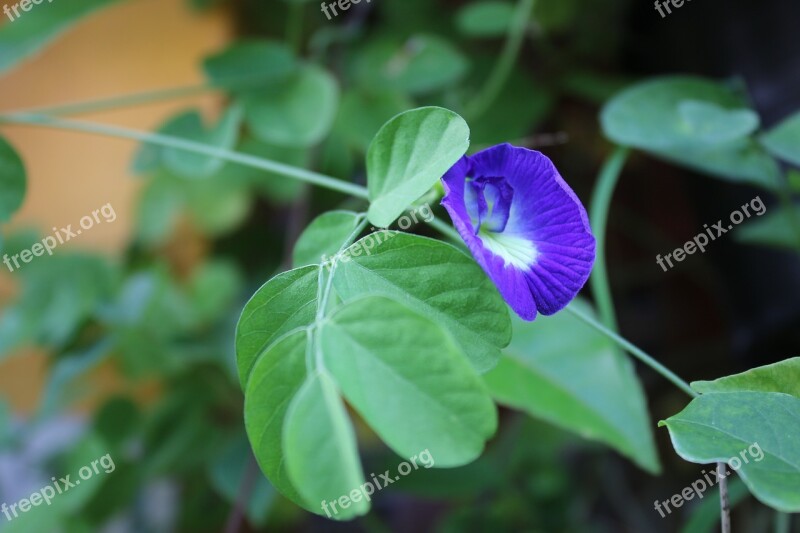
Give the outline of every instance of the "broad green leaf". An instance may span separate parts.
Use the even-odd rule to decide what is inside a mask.
[[[323,214],[316,218],[311,223],[303,232],[295,245],[293,253],[293,263],[295,267],[320,264],[335,255],[355,230],[363,216],[351,211],[332,211]]]
[[[322,503],[338,501],[342,496],[347,496],[365,483],[357,448],[355,433],[344,405],[338,394],[335,383],[327,373],[319,372],[308,379],[291,402],[284,425],[283,445],[286,467],[290,479],[304,500],[306,509],[319,514],[324,514]],[[351,502],[346,508],[337,508],[339,513],[331,513],[331,518],[343,520],[366,514],[370,505],[363,499]]]
[[[673,76],[643,82],[623,91],[606,104],[600,117],[605,136],[616,143],[641,149],[660,157],[710,175],[732,181],[744,181],[767,188],[775,188],[779,171],[774,161],[760,146],[747,136],[755,117],[746,112],[747,103],[738,93],[719,83],[698,77]],[[715,116],[713,127],[699,124],[701,114]],[[731,126],[730,132],[721,131],[727,126]]]
[[[379,227],[387,227],[411,205],[437,183],[441,178],[465,153],[469,145],[469,128],[464,120],[454,112],[439,107],[425,107],[401,113],[384,125],[372,141],[367,154],[367,170],[370,205],[368,216],[371,223]]]
[[[415,35],[403,42],[393,39],[377,40],[365,47],[355,62],[355,76],[361,86],[374,90],[390,90],[407,92],[413,94],[428,94],[454,85],[463,78],[469,68],[469,63],[464,55],[449,42],[439,37],[431,35]]]
[[[170,237],[178,222],[185,199],[182,188],[174,179],[163,174],[158,174],[149,181],[141,192],[137,208],[137,215],[135,219],[137,236],[145,245],[156,245],[161,244]]]
[[[251,198],[249,193],[241,184],[233,183],[227,183],[215,175],[211,179],[199,180],[184,184],[188,211],[193,222],[205,233],[212,236],[224,234],[236,228],[249,214],[251,205]]]
[[[309,147],[322,141],[329,132],[335,119],[339,100],[339,89],[336,81],[331,74],[318,66],[306,65],[284,82],[272,86],[255,94],[250,94],[244,97],[247,124],[255,136],[265,142],[284,147]]]
[[[38,51],[51,41],[67,30],[79,20],[93,12],[117,2],[119,0],[68,0],[36,5],[28,2],[30,11],[18,10],[19,16],[14,16],[14,20],[10,21],[6,20],[0,31],[0,73],[7,71],[18,63],[32,55]],[[20,2],[14,2],[8,7],[17,6]]]
[[[306,380],[306,354],[308,347],[308,331],[299,330],[282,337],[259,356],[253,367],[245,392],[244,418],[246,430],[256,458],[261,469],[276,489],[293,501],[302,505],[302,499],[288,477],[285,460],[286,451],[283,446],[283,431],[286,413],[290,403]]]
[[[749,109],[726,109],[710,102],[691,100],[686,100],[679,103],[678,108],[680,116],[687,126],[687,130],[693,138],[701,138],[704,143],[715,144],[732,141],[751,134],[758,128],[760,121],[758,115]]]
[[[460,9],[456,16],[456,23],[460,31],[465,35],[479,37],[495,37],[504,35],[513,21],[514,15],[514,5],[508,2],[491,0],[489,1],[480,1],[469,4]]]
[[[357,242],[345,251],[339,262],[334,279],[335,290],[343,300],[348,301],[364,295],[385,296],[401,302],[448,330],[456,342],[478,372],[484,372],[494,366],[500,355],[500,349],[506,346],[511,338],[511,325],[507,306],[492,283],[472,259],[453,246],[433,239],[402,233],[385,231],[370,235]]]
[[[697,381],[691,383],[692,388],[700,393],[731,392],[748,391],[784,393],[800,398],[800,357],[795,357],[776,363],[752,369],[742,373],[725,377],[712,381]]]
[[[314,321],[316,314],[319,268],[314,265],[285,272],[273,278],[261,287],[252,297],[245,306],[237,326],[236,337],[237,364],[241,385],[245,386],[252,368],[259,355],[281,336],[295,329],[306,327]]]
[[[161,133],[217,148],[228,150],[232,149],[238,138],[239,129],[242,118],[242,111],[239,106],[235,105],[228,108],[217,125],[207,131],[204,126],[200,113],[194,110],[183,113],[172,119],[160,129]],[[187,178],[207,178],[220,170],[225,163],[222,159],[172,148],[163,148],[163,160],[168,169],[179,176]]]
[[[800,245],[800,225],[795,226],[796,221],[800,221],[800,207],[795,206],[794,217],[790,216],[790,212],[781,206],[774,206],[771,212],[757,219],[748,221],[737,229],[734,238],[741,242],[751,244],[761,244],[781,248],[797,250]]]
[[[398,114],[413,107],[412,102],[405,96],[395,91],[387,90],[378,92],[365,89],[355,89],[344,93],[333,134],[343,136],[345,143],[361,152],[365,152],[375,135],[385,123]]]
[[[2,137],[0,137],[0,221],[8,221],[19,208],[22,204],[26,193],[27,185],[26,174],[23,161],[12,146]]]
[[[262,40],[244,40],[233,44],[223,51],[205,59],[203,65],[206,75],[214,85],[228,89],[239,89],[261,84],[270,84],[286,80],[299,67],[292,52],[288,47],[281,43]]]
[[[645,397],[631,362],[606,337],[587,326],[570,313],[560,313],[551,317],[541,317],[534,322],[526,322],[515,318],[513,340],[495,369],[483,376],[497,401],[590,439],[597,440],[611,446],[649,472],[656,473],[661,470],[655,447]],[[570,305],[586,313],[593,313],[589,305],[577,299]]]
[[[760,137],[761,142],[771,154],[796,166],[800,166],[800,111],[791,116]]]
[[[747,183],[768,189],[774,189],[778,187],[780,176],[780,170],[774,159],[751,138],[743,138],[732,142],[716,145],[708,148],[686,147],[660,151],[654,149],[651,153],[665,160],[684,165],[689,168],[708,175],[734,182]]]
[[[606,104],[602,111],[601,120],[604,132],[607,137],[618,144],[649,150],[663,150],[703,143],[704,138],[690,127],[680,109],[681,105],[688,101],[694,102],[693,107],[702,104],[716,107],[722,112],[741,109],[746,106],[739,96],[725,86],[706,79],[694,77],[675,76],[660,78],[640,83],[623,91]]]
[[[369,296],[343,305],[327,319],[320,332],[320,341],[326,365],[349,402],[388,445],[401,457],[410,458],[427,449],[439,467],[459,466],[471,462],[481,454],[486,440],[496,431],[497,423],[496,409],[485,386],[446,331],[426,317],[392,300],[382,297]]]
[[[720,392],[700,395],[681,412],[658,424],[668,427],[675,451],[687,461],[703,464],[725,462],[738,473],[755,497],[767,505],[784,512],[800,512],[800,492],[796,491],[800,483],[800,398],[780,393],[754,392]]]

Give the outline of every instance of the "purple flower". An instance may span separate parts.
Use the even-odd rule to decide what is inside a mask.
[[[442,177],[446,195],[442,201],[458,231],[477,261],[493,281],[504,299],[519,316],[526,320],[534,320],[538,312],[549,316],[564,308],[576,295],[589,277],[595,257],[595,242],[584,207],[547,157],[536,151],[502,144],[461,159]]]

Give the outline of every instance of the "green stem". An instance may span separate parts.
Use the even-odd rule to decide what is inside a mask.
[[[288,21],[286,27],[286,39],[295,53],[299,55],[302,45],[303,8],[303,4],[299,2],[290,2],[288,8],[289,12],[288,17]]]
[[[639,348],[601,324],[591,317],[571,306],[565,309],[587,324],[613,341],[632,355],[651,368],[692,397],[696,397],[699,395],[686,382],[651,356]]]
[[[596,258],[594,267],[590,280],[590,286],[596,302],[601,320],[609,329],[617,331],[618,329],[607,270],[606,257],[606,230],[609,211],[615,188],[629,154],[629,149],[622,147],[617,147],[609,158],[604,164],[599,175],[592,198],[590,210],[591,225],[596,238]]]
[[[143,132],[119,127],[83,121],[78,121],[38,115],[16,114],[12,115],[0,115],[0,124],[22,124],[117,137],[205,155],[256,168],[367,200],[369,191],[364,187],[311,171],[269,160],[174,137],[156,133]]]
[[[495,67],[481,91],[467,107],[465,113],[470,120],[475,120],[485,113],[491,106],[499,95],[512,71],[522,45],[535,0],[520,0],[515,10],[514,21],[510,27],[503,51]]]
[[[461,237],[455,229],[455,228],[443,221],[435,217],[430,220],[426,221],[426,223],[457,244],[462,244],[463,242]]]
[[[790,533],[791,519],[791,514],[775,511],[775,522],[774,533]]]
[[[66,115],[97,112],[157,102],[165,100],[192,96],[215,90],[213,86],[206,84],[196,85],[163,89],[107,98],[48,107],[42,107],[16,111],[9,111],[8,114],[29,114]]]
[[[782,179],[777,190],[777,194],[783,208],[787,213],[787,221],[792,227],[797,238],[796,247],[799,252],[800,250],[800,219],[797,214],[792,197],[792,192],[786,180],[787,179]]]

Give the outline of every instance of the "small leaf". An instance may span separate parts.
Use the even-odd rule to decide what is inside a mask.
[[[703,393],[749,391],[785,393],[800,398],[800,356],[776,363],[752,369],[742,373],[725,377],[712,381],[697,381],[691,383],[691,387],[699,393]]]
[[[769,131],[760,138],[761,142],[771,154],[796,166],[800,166],[800,111],[786,119],[774,128]]]
[[[368,216],[371,223],[379,227],[387,227],[411,205],[437,183],[442,176],[464,155],[469,145],[469,128],[464,120],[454,112],[439,107],[425,107],[399,114],[383,126],[371,143],[367,157],[367,168],[369,195],[371,203]]]
[[[291,74],[295,72],[298,66],[293,54],[289,48],[282,43],[258,40],[245,40],[233,44],[223,51],[204,60],[203,67],[209,79],[214,85],[228,89],[238,89],[252,87],[259,84],[271,84],[286,80]]]
[[[336,254],[355,230],[363,216],[351,211],[332,211],[323,214],[316,218],[303,232],[295,245],[293,255],[293,263],[295,267],[299,266],[320,264]]]
[[[484,376],[493,395],[498,402],[521,410],[536,418],[542,419],[587,438],[605,443],[631,459],[648,472],[657,473],[660,469],[643,389],[629,360],[604,336],[591,329],[569,313],[560,313],[551,317],[541,317],[534,322],[525,322],[515,317],[512,341],[496,368]],[[593,312],[587,303],[577,300],[570,304],[586,313]]]
[[[698,142],[702,143],[704,139],[693,130],[687,127],[684,114],[680,112],[680,106],[688,101],[695,110],[698,103],[716,107],[723,112],[727,110],[738,110],[745,107],[743,100],[727,87],[709,80],[693,77],[674,76],[655,79],[638,84],[623,91],[604,106],[600,117],[605,135],[615,143],[650,150],[662,150],[691,145]]]
[[[271,279],[256,292],[245,306],[237,326],[236,343],[237,364],[241,385],[245,386],[253,366],[259,356],[279,337],[296,329],[306,327],[314,321],[316,313],[319,267],[311,266],[285,272]]]
[[[324,371],[309,377],[292,401],[286,416],[283,445],[287,470],[292,481],[305,501],[307,509],[318,514],[323,514],[323,503],[335,502],[343,496],[347,496],[365,482],[358,454],[354,430],[332,378]],[[332,514],[331,519],[344,520],[366,514],[371,504],[361,498],[358,502],[353,499],[347,507],[340,506],[338,513]]]
[[[514,5],[507,2],[490,0],[474,2],[463,7],[457,14],[456,23],[460,31],[467,36],[482,37],[495,37],[504,35],[513,21],[514,15]]]
[[[800,207],[794,206],[794,219],[788,210],[781,206],[770,207],[771,212],[757,219],[748,221],[736,230],[734,238],[740,242],[750,244],[759,244],[786,249],[797,250],[800,245],[800,234],[795,226],[795,220],[800,220]]]
[[[245,392],[244,420],[248,436],[256,458],[261,469],[276,489],[296,503],[302,505],[303,501],[296,488],[291,482],[286,471],[285,459],[286,451],[283,446],[283,430],[287,409],[306,379],[306,356],[308,331],[300,330],[285,336],[275,342],[258,357],[254,364]]]
[[[217,148],[229,150],[233,148],[238,138],[239,129],[242,118],[242,109],[235,105],[228,109],[215,127],[208,131],[204,129],[201,114],[197,111],[190,111],[179,115],[171,120],[159,131],[163,134],[180,138]],[[164,148],[162,157],[168,169],[180,176],[187,178],[207,178],[220,170],[225,163],[222,159],[172,148]]]
[[[272,86],[255,94],[249,94],[244,99],[247,123],[254,135],[264,142],[286,147],[307,147],[321,142],[329,132],[336,116],[339,98],[339,89],[336,81],[325,69],[308,64],[284,82]]]
[[[452,86],[462,79],[469,69],[469,63],[464,55],[448,41],[434,35],[415,35],[403,42],[395,39],[376,40],[364,48],[355,62],[355,76],[361,86],[373,89],[399,91],[407,92],[416,95],[424,95]]]
[[[737,471],[754,496],[767,505],[784,512],[800,512],[800,492],[796,491],[800,483],[800,399],[789,394],[757,392],[721,392],[701,395],[693,400],[682,412],[658,424],[668,427],[675,451],[687,461],[702,464],[724,462]]]
[[[751,183],[766,188],[776,188],[779,170],[773,159],[748,136],[755,117],[746,112],[747,103],[738,93],[719,83],[698,77],[672,76],[643,82],[623,91],[604,106],[601,116],[602,127],[607,138],[619,144],[644,150],[659,157],[725,180]],[[715,115],[713,128],[698,124],[702,115],[706,116]]]
[[[70,0],[65,2],[59,1],[42,6],[28,5],[34,8],[27,12],[23,10],[14,20],[6,23],[0,30],[0,73],[7,71],[18,63],[37,52],[51,41],[67,30],[79,20],[93,12],[117,2],[119,0]]]
[[[25,197],[27,186],[26,174],[23,162],[15,150],[4,138],[0,136],[0,221],[8,221],[21,206]]]
[[[713,103],[694,100],[686,100],[679,103],[678,110],[681,117],[687,125],[691,136],[702,139],[704,143],[715,144],[727,142],[750,135],[758,128],[760,120],[757,114],[748,109],[726,109]]]
[[[448,334],[429,319],[390,299],[370,296],[343,305],[326,321],[320,332],[320,341],[326,365],[349,402],[392,449],[402,457],[408,458],[428,449],[438,467],[451,467],[467,464],[479,456],[487,439],[496,431],[497,419],[496,410],[485,386]]]
[[[478,372],[484,372],[494,366],[500,355],[500,349],[507,345],[511,336],[511,324],[507,307],[492,283],[474,261],[456,248],[440,241],[414,235],[384,231],[367,236],[344,251],[333,280],[336,292],[345,302],[365,295],[384,296],[401,302],[448,330],[460,348]]]

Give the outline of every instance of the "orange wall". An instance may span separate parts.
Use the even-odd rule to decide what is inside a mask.
[[[223,10],[201,13],[189,11],[186,0],[135,0],[121,3],[84,21],[45,49],[42,53],[0,78],[0,110],[9,111],[202,83],[200,61],[206,55],[222,47],[232,37],[232,26]],[[67,245],[75,249],[88,249],[115,254],[122,250],[132,231],[137,181],[128,170],[136,145],[129,141],[23,126],[4,127],[0,133],[17,148],[26,164],[29,190],[22,208],[11,223],[10,228],[33,225],[46,232],[53,226],[77,225],[81,217],[110,202],[118,215],[116,221],[97,225]],[[0,364],[0,394],[19,412],[28,413],[37,405],[44,377],[44,356],[31,350],[26,350]],[[203,95],[116,111],[82,115],[76,118],[119,125],[141,130],[153,130],[169,115],[187,106],[200,106],[206,114],[217,110],[220,102],[218,95]],[[107,369],[94,379],[106,389],[120,384]],[[0,305],[13,293],[6,275],[0,279]]]

